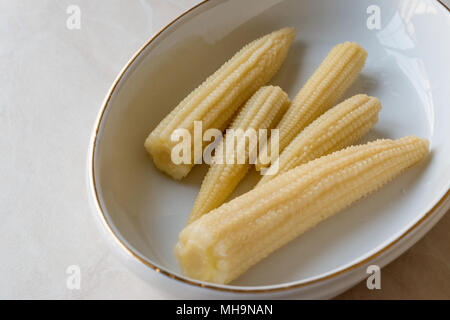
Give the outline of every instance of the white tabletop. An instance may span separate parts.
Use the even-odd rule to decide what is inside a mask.
[[[0,209],[2,220],[0,227],[0,298],[88,299],[99,298],[164,299],[177,298],[176,293],[168,293],[141,280],[125,268],[110,250],[98,228],[89,205],[86,179],[87,149],[92,128],[103,99],[119,71],[138,48],[157,31],[177,16],[200,1],[196,0],[134,0],[125,2],[120,0],[7,0],[0,2]],[[409,263],[416,259],[440,268],[435,282],[438,288],[431,286],[427,292],[416,297],[444,297],[449,294],[450,265],[448,228],[450,221],[448,214],[429,234],[407,253]],[[409,280],[416,275],[408,272],[402,276],[402,264],[390,271],[405,255],[387,267],[387,281],[392,281],[383,294],[383,298],[414,297],[414,291],[403,290],[395,283]],[[72,265],[79,266],[81,273],[80,290],[67,285],[68,269]],[[363,288],[355,288],[342,297],[377,297]],[[79,29],[75,19],[78,8],[81,12]],[[417,276],[429,271],[417,268]]]

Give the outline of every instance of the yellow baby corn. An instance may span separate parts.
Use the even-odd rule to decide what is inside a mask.
[[[329,108],[337,103],[345,91],[354,81],[363,67],[368,53],[360,46],[357,43],[345,42],[334,47],[318,68],[298,93],[292,102],[291,106],[285,114],[278,126],[279,130],[279,152],[281,154],[285,147],[308,125]],[[264,164],[259,161],[256,166],[257,171],[271,163]],[[270,142],[264,152],[264,154],[270,154]]]
[[[192,153],[192,162],[185,164],[176,164],[172,162],[171,155],[172,148],[179,142],[170,140],[175,129],[187,129],[193,137],[194,121],[202,121],[202,128],[205,132],[209,128],[224,130],[236,110],[257,90],[269,80],[278,70],[285,58],[296,33],[293,28],[283,28],[254,41],[244,47],[217,71],[203,82],[200,86],[188,95],[150,134],[145,142],[146,149],[150,153],[157,168],[176,179],[180,179],[187,175],[191,169],[195,160]],[[193,138],[190,145],[193,151]]]
[[[377,98],[371,97],[364,94],[360,94],[352,97],[332,108],[323,114],[302,131],[297,136],[284,150],[272,166],[274,174],[270,175],[266,175],[259,181],[258,186],[271,180],[275,177],[291,169],[327,154],[341,149],[353,143],[369,131],[376,123],[378,119],[378,113],[381,108],[381,104]]]
[[[197,279],[217,283],[227,283],[236,278],[262,259],[320,222],[353,203],[392,179],[404,169],[414,164],[426,156],[428,152],[428,141],[414,136],[409,136],[398,140],[380,140],[360,146],[353,146],[309,162],[293,169],[206,214],[186,227],[179,235],[179,239],[174,251],[184,275]]]
[[[234,190],[240,181],[244,177],[251,165],[249,160],[249,156],[256,153],[257,144],[250,150],[250,143],[246,144],[246,135],[238,135],[238,130],[242,130],[241,133],[253,128],[256,137],[259,129],[268,129],[276,125],[290,104],[287,94],[280,87],[268,86],[260,89],[251,97],[237,116],[230,128],[234,131],[228,131],[224,138],[215,150],[223,150],[226,154],[221,153],[222,159],[215,158],[216,162],[212,164],[202,183],[201,188],[190,215],[188,223],[192,222],[204,214],[221,205]],[[239,163],[237,153],[242,152],[244,163]],[[227,149],[227,146],[231,146],[232,143],[235,148]],[[228,162],[230,158],[235,163]],[[234,140],[229,143],[229,139]]]

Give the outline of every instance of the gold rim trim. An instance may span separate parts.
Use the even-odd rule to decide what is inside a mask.
[[[437,2],[450,12],[450,8],[440,0],[437,0]]]
[[[119,246],[132,257],[156,272],[183,283],[203,288],[227,292],[240,293],[270,293],[291,290],[332,279],[340,275],[356,269],[372,260],[387,251],[413,231],[426,220],[431,217],[442,204],[447,200],[450,195],[450,188],[445,194],[428,212],[406,231],[384,247],[368,257],[350,266],[325,276],[305,282],[282,286],[274,288],[250,289],[227,288],[210,284],[202,283],[184,278],[156,266],[151,263],[136,253],[123,242],[117,235],[107,220],[99,200],[95,177],[94,159],[96,147],[97,138],[101,122],[105,113],[113,92],[130,66],[145,49],[158,37],[167,29],[186,15],[210,1],[205,0],[180,15],[164,27],[152,37],[136,52],[121,71],[111,87],[104,101],[100,112],[95,124],[94,132],[91,138],[89,157],[89,183],[93,193],[95,206],[103,224],[108,231]],[[440,0],[436,1],[450,12],[450,9]]]

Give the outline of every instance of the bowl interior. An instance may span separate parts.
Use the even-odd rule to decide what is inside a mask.
[[[247,42],[271,31],[286,26],[295,26],[297,37],[282,68],[270,83],[282,86],[292,99],[335,43],[357,40],[368,52],[369,56],[363,72],[347,93],[346,97],[360,92],[379,97],[383,106],[378,123],[364,141],[381,137],[398,138],[412,133],[431,140],[432,154],[426,161],[414,167],[385,187],[303,235],[255,266],[230,285],[243,287],[256,286],[278,286],[288,283],[304,281],[332,272],[361,260],[390,242],[421,218],[448,190],[450,178],[450,125],[449,91],[450,77],[450,39],[447,35],[450,28],[449,12],[435,0],[377,1],[382,28],[370,30],[367,25],[368,9],[373,1],[285,0],[232,0],[227,1],[209,1],[179,19],[148,44],[128,67],[113,91],[100,122],[94,153],[95,186],[104,215],[118,237],[137,254],[162,269],[178,274],[179,269],[172,253],[179,232],[184,226],[206,170],[206,165],[197,165],[185,180],[175,181],[157,170],[143,147],[146,136],[176,104]],[[235,193],[240,194],[251,187],[259,177],[252,171]]]

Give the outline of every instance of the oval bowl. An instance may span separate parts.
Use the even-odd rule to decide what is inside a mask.
[[[108,240],[131,268],[141,276],[178,297],[193,298],[259,298],[272,297],[325,298],[334,296],[366,277],[366,267],[372,263],[382,267],[410,247],[434,225],[449,207],[450,159],[450,109],[447,104],[450,99],[450,38],[436,35],[450,32],[450,13],[440,2],[432,0],[394,0],[377,1],[375,8],[370,1],[247,0],[211,1],[203,2],[176,19],[152,38],[138,51],[121,72],[106,97],[92,135],[89,157],[89,183],[94,209]],[[175,181],[157,170],[143,147],[146,136],[178,102],[245,44],[257,37],[284,26],[294,26],[297,31],[297,37],[283,66],[271,82],[284,88],[292,99],[335,43],[356,40],[370,53],[365,68],[345,97],[361,92],[378,97],[383,105],[379,121],[364,141],[381,137],[398,138],[411,133],[431,140],[431,154],[426,161],[414,167],[380,190],[326,221],[274,253],[229,285],[218,285],[189,279],[181,275],[172,252],[178,233],[184,226],[207,168],[203,165],[196,166],[185,180]],[[252,172],[237,190],[236,195],[248,190],[257,177]],[[379,13],[380,27],[368,21]]]

